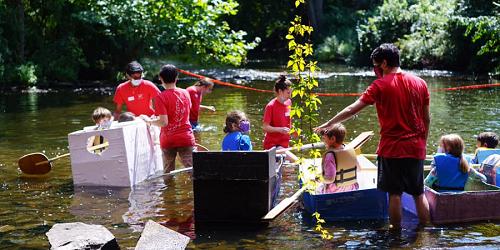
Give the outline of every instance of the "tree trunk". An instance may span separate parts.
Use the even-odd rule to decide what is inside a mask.
[[[26,43],[25,38],[25,25],[24,6],[22,0],[10,0],[6,3],[11,7],[12,13],[12,21],[11,19],[12,25],[16,28],[12,29],[15,31],[13,36],[15,41],[15,61],[22,64],[25,60],[25,47]]]
[[[321,22],[323,14],[323,0],[310,0],[312,1],[308,1],[309,17],[309,18],[311,22],[311,26],[318,32],[321,26]]]

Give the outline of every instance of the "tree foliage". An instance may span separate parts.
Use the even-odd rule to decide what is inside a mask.
[[[402,62],[405,67],[416,68],[428,68],[449,69],[482,73],[493,71],[499,67],[499,50],[500,38],[498,30],[498,14],[492,1],[476,0],[437,0],[433,1],[427,0],[418,1],[404,0],[386,0],[378,7],[372,15],[358,25],[358,31],[360,47],[360,55],[365,57],[377,45],[386,42],[396,43],[402,51]]]
[[[239,65],[246,60],[247,51],[255,47],[260,39],[248,43],[245,39],[246,32],[233,30],[223,18],[237,13],[238,3],[234,0],[136,0],[132,1],[114,0],[34,0],[30,1],[18,0],[0,1],[0,46],[0,60],[5,66],[5,71],[0,68],[0,82],[11,81],[21,81],[15,72],[18,67],[26,64],[33,65],[36,70],[36,74],[47,80],[70,81],[77,79],[113,79],[117,70],[121,71],[122,67],[130,60],[151,56],[160,56],[182,54],[189,54],[198,61],[204,62]],[[9,76],[1,72],[14,72]]]

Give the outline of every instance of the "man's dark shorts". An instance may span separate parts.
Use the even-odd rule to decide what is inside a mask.
[[[423,165],[424,161],[422,160],[410,158],[385,158],[379,156],[377,160],[378,168],[378,181],[377,188],[390,194],[400,195],[405,192],[411,195],[416,196],[423,194],[424,190],[424,180]]]

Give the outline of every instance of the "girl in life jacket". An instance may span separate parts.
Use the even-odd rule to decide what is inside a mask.
[[[435,154],[431,165],[431,171],[425,179],[425,185],[439,191],[463,191],[466,183],[469,176],[473,178],[479,178],[483,181],[486,181],[486,177],[469,166],[463,155],[464,143],[463,139],[458,134],[449,134],[441,137],[439,143],[440,147],[437,154]]]
[[[344,144],[343,144],[346,132],[345,127],[340,123],[336,123],[320,133],[322,139],[328,149],[323,156],[322,165],[322,173],[323,181],[318,186],[317,193],[326,193],[341,192],[357,190],[359,186],[357,182],[357,170],[359,166],[354,149],[350,148],[346,148]]]

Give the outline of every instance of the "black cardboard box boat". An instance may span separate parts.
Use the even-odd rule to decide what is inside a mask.
[[[275,150],[269,151],[260,151],[244,152],[240,151],[208,152],[194,152],[193,157],[193,180],[195,221],[197,225],[209,223],[228,223],[232,222],[241,223],[259,223],[264,215],[272,208],[273,200],[273,193],[275,193],[277,179],[277,170],[275,162]]]

